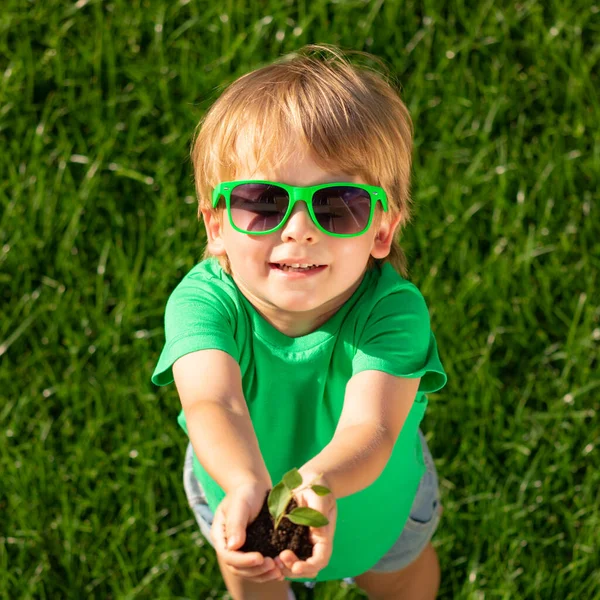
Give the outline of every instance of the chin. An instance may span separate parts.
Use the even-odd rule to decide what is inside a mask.
[[[279,310],[295,313],[305,313],[313,311],[318,309],[319,305],[314,303],[314,301],[306,301],[294,300],[287,301],[281,298],[272,304]]]
[[[273,304],[277,309],[292,312],[307,312],[316,310],[324,303],[319,301],[314,295],[307,295],[303,294],[299,296],[283,294],[279,294],[271,299]]]

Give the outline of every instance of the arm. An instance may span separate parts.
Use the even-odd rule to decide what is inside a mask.
[[[173,364],[173,374],[187,423],[190,439],[196,455],[208,473],[227,494],[235,487],[243,484],[260,482],[264,487],[265,493],[271,486],[271,480],[262,457],[243,394],[239,366],[233,357],[223,351],[210,349],[186,354]]]
[[[378,478],[388,461],[396,441],[414,401],[419,386],[420,378],[401,378],[380,371],[368,370],[354,375],[347,385],[342,413],[332,440],[319,454],[305,464],[300,470],[303,476],[309,478],[321,473],[336,498],[344,497],[364,489]]]
[[[236,551],[245,543],[247,526],[258,514],[262,506],[267,490],[272,487],[270,477],[259,449],[258,443],[243,395],[239,366],[232,356],[221,350],[208,349],[186,354],[174,363],[172,370],[187,423],[189,436],[196,455],[208,473],[227,494],[216,510],[211,533],[216,550],[227,569],[235,575],[256,582],[263,582],[284,578],[270,557],[266,559],[257,552],[244,553]]]
[[[323,528],[311,529],[314,555],[305,561],[299,561],[293,552],[285,549],[275,562],[287,577],[313,577],[328,563],[331,553],[337,511],[335,501],[363,489],[375,481],[386,465],[395,443],[413,403],[419,386],[420,378],[401,378],[377,370],[365,370],[353,376],[347,385],[342,413],[332,440],[321,452],[299,469],[304,481],[313,481],[321,474],[320,482],[332,491],[331,495],[320,497],[309,489],[298,494],[300,506],[310,506],[329,517],[331,523]]]

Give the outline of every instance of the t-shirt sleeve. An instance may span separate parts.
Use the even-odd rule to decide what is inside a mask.
[[[155,385],[166,385],[173,382],[172,366],[176,360],[189,353],[206,349],[220,349],[239,361],[239,354],[234,335],[236,310],[233,300],[221,287],[222,283],[218,279],[213,281],[189,274],[175,289],[170,296],[165,309],[165,344],[151,379]]]
[[[417,288],[413,286],[387,295],[376,304],[369,317],[361,334],[353,363],[353,374],[368,370],[380,370],[396,376],[411,378],[421,378],[418,392],[431,393],[439,390],[446,384],[447,378],[438,354],[436,339],[430,328],[430,319],[428,309],[423,297]]]

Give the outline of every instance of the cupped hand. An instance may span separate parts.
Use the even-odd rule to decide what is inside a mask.
[[[230,491],[221,502],[216,510],[211,531],[211,535],[215,549],[219,557],[229,568],[234,575],[257,583],[261,583],[273,580],[283,580],[283,575],[272,558],[264,557],[260,552],[242,552],[238,551],[245,543],[247,526],[256,519],[264,502],[268,487],[255,482],[241,485]]]
[[[283,550],[276,559],[275,563],[285,577],[292,578],[305,578],[312,579],[328,564],[332,553],[337,514],[337,504],[333,493],[322,496],[317,495],[312,489],[308,488],[294,493],[298,506],[305,506],[320,512],[328,518],[329,524],[322,527],[309,527],[310,540],[313,544],[313,553],[307,560],[300,560],[292,550]],[[327,480],[321,476],[318,480],[309,474],[302,473],[304,481],[318,484],[329,488]]]

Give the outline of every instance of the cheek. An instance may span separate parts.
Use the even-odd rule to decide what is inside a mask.
[[[232,231],[225,234],[224,237],[226,252],[232,263],[249,266],[264,263],[269,254],[270,246],[266,240],[259,239],[258,237],[253,238],[237,232]]]
[[[367,239],[366,235],[359,238],[350,238],[343,241],[345,242],[338,247],[337,257],[347,263],[350,270],[362,270],[368,261],[373,244],[371,237],[370,235]]]

